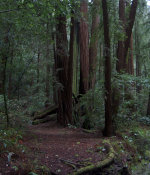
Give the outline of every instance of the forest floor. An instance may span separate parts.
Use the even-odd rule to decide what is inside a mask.
[[[54,122],[50,122],[48,123],[34,126],[30,126],[26,129],[24,137],[19,142],[25,149],[25,153],[19,155],[15,154],[11,156],[11,160],[8,164],[8,155],[4,154],[0,156],[4,158],[0,160],[0,175],[19,175],[17,174],[24,175],[30,173],[30,175],[42,175],[51,174],[48,172],[52,172],[52,174],[63,175],[71,174],[75,171],[84,166],[86,166],[92,163],[93,164],[105,160],[108,154],[108,150],[104,141],[109,140],[113,147],[116,152],[116,157],[112,165],[107,168],[102,169],[90,174],[99,175],[112,175],[123,174],[128,175],[129,173],[127,167],[130,165],[136,154],[136,150],[126,142],[124,140],[122,136],[117,136],[110,138],[104,139],[101,132],[99,131],[92,133],[86,133],[84,130],[76,128],[63,128]],[[125,134],[128,136],[125,136],[129,138],[129,135]]]

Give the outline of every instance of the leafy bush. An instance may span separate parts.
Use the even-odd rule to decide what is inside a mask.
[[[5,152],[24,152],[25,150],[24,146],[21,144],[22,140],[22,135],[21,131],[16,130],[12,128],[5,130],[0,130],[0,153]]]

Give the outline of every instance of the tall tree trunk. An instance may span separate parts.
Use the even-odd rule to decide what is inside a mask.
[[[54,30],[52,34],[53,46],[53,55],[54,59],[53,70],[53,102],[56,104],[58,104],[58,99],[56,87],[56,64],[57,66],[56,62],[57,58],[56,60],[56,37],[54,33]]]
[[[141,72],[140,59],[140,49],[139,45],[140,45],[138,29],[139,29],[138,21],[136,21],[135,24],[135,49],[136,53],[135,51],[136,59],[136,77],[137,77],[141,76]],[[137,81],[136,84],[136,92],[139,93],[141,89],[141,87],[138,83]]]
[[[112,119],[112,112],[111,95],[111,66],[110,49],[110,45],[109,28],[108,12],[107,7],[107,2],[106,0],[102,0],[103,16],[104,30],[104,34],[105,52],[105,124],[104,135],[107,136],[112,136],[113,132]]]
[[[122,40],[118,41],[117,57],[118,59],[116,67],[118,73],[119,71],[119,73],[124,70],[125,70],[125,66],[124,55],[124,42],[125,41]],[[125,33],[125,0],[119,0],[119,18],[122,28],[122,32]]]
[[[88,46],[89,42],[88,26],[87,20],[88,22],[88,1],[86,0],[81,0],[80,10],[82,15],[80,22],[80,85],[79,90],[80,94],[84,94],[88,91],[89,87],[89,44]]]
[[[132,31],[135,19],[136,11],[138,3],[138,0],[133,0],[132,3],[130,10],[129,16],[126,20],[125,17],[125,0],[120,0],[119,3],[119,18],[122,24],[123,32],[125,32],[126,38],[126,40],[124,41],[119,41],[118,44],[117,56],[118,58],[117,67],[117,71],[120,72],[122,70],[126,72],[129,72],[128,67],[129,69],[128,63],[129,61],[132,65],[131,64],[132,69],[131,71],[133,74],[133,60],[131,59],[130,61],[126,59],[130,58],[129,57],[128,52],[130,46],[132,46],[131,44],[132,40],[131,35],[132,37]],[[128,23],[126,26],[127,21]],[[127,3],[128,5],[128,2]],[[132,48],[131,49],[132,51]]]
[[[69,99],[70,101],[70,97],[68,93],[68,86],[70,87],[72,85],[68,85],[68,45],[67,39],[66,24],[66,17],[63,15],[59,15],[57,19],[58,21],[57,27],[56,42],[56,69],[58,81],[61,85],[58,90],[58,112],[57,119],[60,124],[65,126],[68,124],[72,124],[72,112],[70,112],[70,104],[71,106]],[[72,98],[72,93],[71,96]]]
[[[130,44],[132,32],[133,27],[135,19],[136,11],[138,3],[138,0],[133,0],[132,3],[130,11],[129,18],[127,19],[128,23],[127,27],[126,28],[126,37],[127,37],[125,41],[125,45],[124,56],[125,61],[127,58],[128,50],[130,46]]]
[[[98,0],[93,0],[93,4],[92,19],[91,37],[91,39],[89,51],[89,63],[90,67],[89,72],[90,79],[89,80],[89,88],[92,89],[94,88],[96,80],[96,72],[97,58],[98,42],[98,32],[99,22],[100,18],[99,17],[100,1]]]
[[[8,85],[8,99],[11,99],[12,95],[12,66],[14,54],[14,51],[12,47],[10,62],[10,66],[11,64],[9,71]]]
[[[118,44],[117,56],[118,58],[117,67],[116,65],[117,72],[121,73],[121,71],[126,71],[124,72],[129,73],[129,66],[130,68],[130,72],[132,73],[134,72],[133,63],[133,59],[126,60],[131,57],[130,56],[128,51],[132,41],[131,42],[132,30],[135,18],[138,1],[139,0],[133,0],[132,3],[129,14],[129,16],[126,20],[125,15],[125,3],[127,2],[128,5],[128,2],[124,0],[120,0],[119,3],[119,18],[122,24],[123,32],[124,32],[126,36],[126,40],[124,41],[119,41]],[[120,94],[119,89],[114,88],[113,91],[113,116],[115,116],[117,115],[120,101]],[[130,65],[126,64],[129,62]],[[128,58],[127,56],[128,54]],[[132,51],[132,48],[131,49]]]
[[[133,35],[131,35],[130,48],[128,56],[127,65],[127,73],[131,74],[129,75],[134,75],[134,67],[133,63],[134,65],[133,60]]]
[[[75,98],[78,94],[78,69],[79,55],[80,51],[79,53],[79,23],[76,19],[75,21],[75,22],[74,26],[75,24],[74,31],[74,44],[73,59],[73,86],[72,84],[73,88],[73,93],[75,96]]]
[[[7,31],[6,36],[4,38],[4,44],[3,42],[4,48],[2,48],[2,60],[3,70],[2,75],[3,79],[2,82],[3,88],[2,86],[3,90],[3,96],[4,102],[5,111],[7,126],[8,128],[10,124],[8,111],[7,100],[6,84],[6,79],[7,63],[8,59],[9,47],[9,40],[8,35],[9,31]]]
[[[39,85],[40,71],[40,53],[41,55],[40,50],[40,46],[38,46],[38,50],[37,61],[37,93],[39,93]]]
[[[72,96],[72,92],[73,76],[73,59],[74,53],[73,55],[74,47],[74,35],[75,23],[74,18],[75,17],[71,17],[70,38],[70,43],[69,54],[68,69],[67,85],[66,90],[68,92],[66,92],[68,104],[67,109],[67,115],[70,120],[70,123],[74,122],[72,120],[72,103],[73,105]],[[74,14],[72,10],[72,15],[74,16]]]
[[[48,39],[47,37],[46,50],[46,93],[47,101],[49,101],[50,95],[50,51],[49,47],[50,43],[49,34],[49,22],[47,22],[47,30],[46,28],[47,32],[46,30],[47,35]]]

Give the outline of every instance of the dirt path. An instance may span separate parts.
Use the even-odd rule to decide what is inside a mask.
[[[107,153],[104,149],[101,154],[98,154],[99,149],[103,148],[102,147],[101,133],[94,134],[86,133],[79,129],[76,129],[62,128],[52,121],[51,123],[38,125],[36,126],[32,126],[29,128],[28,135],[23,141],[25,146],[29,147],[31,151],[31,156],[30,154],[29,159],[32,159],[33,163],[37,161],[43,166],[50,168],[50,170],[56,174],[66,175],[74,171],[75,169],[80,167],[83,162],[87,163],[91,162],[95,163],[96,162],[104,159]]]
[[[43,124],[28,127],[22,140],[19,140],[19,144],[25,148],[25,153],[16,154],[16,149],[14,156],[12,156],[10,165],[8,167],[8,155],[7,153],[3,155],[2,159],[0,159],[0,175],[27,175],[30,171],[39,175],[47,175],[51,172],[55,175],[66,175],[71,174],[81,168],[94,163],[101,162],[108,157],[109,152],[106,146],[103,142],[107,140],[102,137],[102,133],[98,132],[93,134],[94,133],[87,133],[80,129],[67,128],[63,128],[54,122]],[[108,167],[95,173],[92,175],[117,175],[118,171],[122,170],[123,167],[119,159],[119,162],[114,162],[113,166],[108,169]],[[15,171],[13,167],[18,168]]]

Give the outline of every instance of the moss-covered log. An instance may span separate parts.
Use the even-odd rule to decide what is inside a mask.
[[[53,115],[49,115],[42,119],[38,119],[33,121],[32,124],[33,125],[37,125],[41,123],[45,123],[51,121],[56,121],[57,119],[57,114],[51,114]]]
[[[44,118],[49,115],[54,114],[57,112],[58,106],[54,105],[53,106],[49,106],[51,107],[44,109],[46,110],[41,110],[43,111],[39,112],[36,114],[35,115],[33,119],[34,120],[40,119]]]
[[[95,163],[97,164],[92,164],[85,167],[83,167],[79,169],[75,172],[71,175],[79,175],[90,172],[95,171],[98,169],[101,169],[105,167],[110,165],[114,160],[115,154],[115,152],[113,148],[109,143],[107,140],[107,144],[109,144],[109,152],[107,158],[102,161]]]

